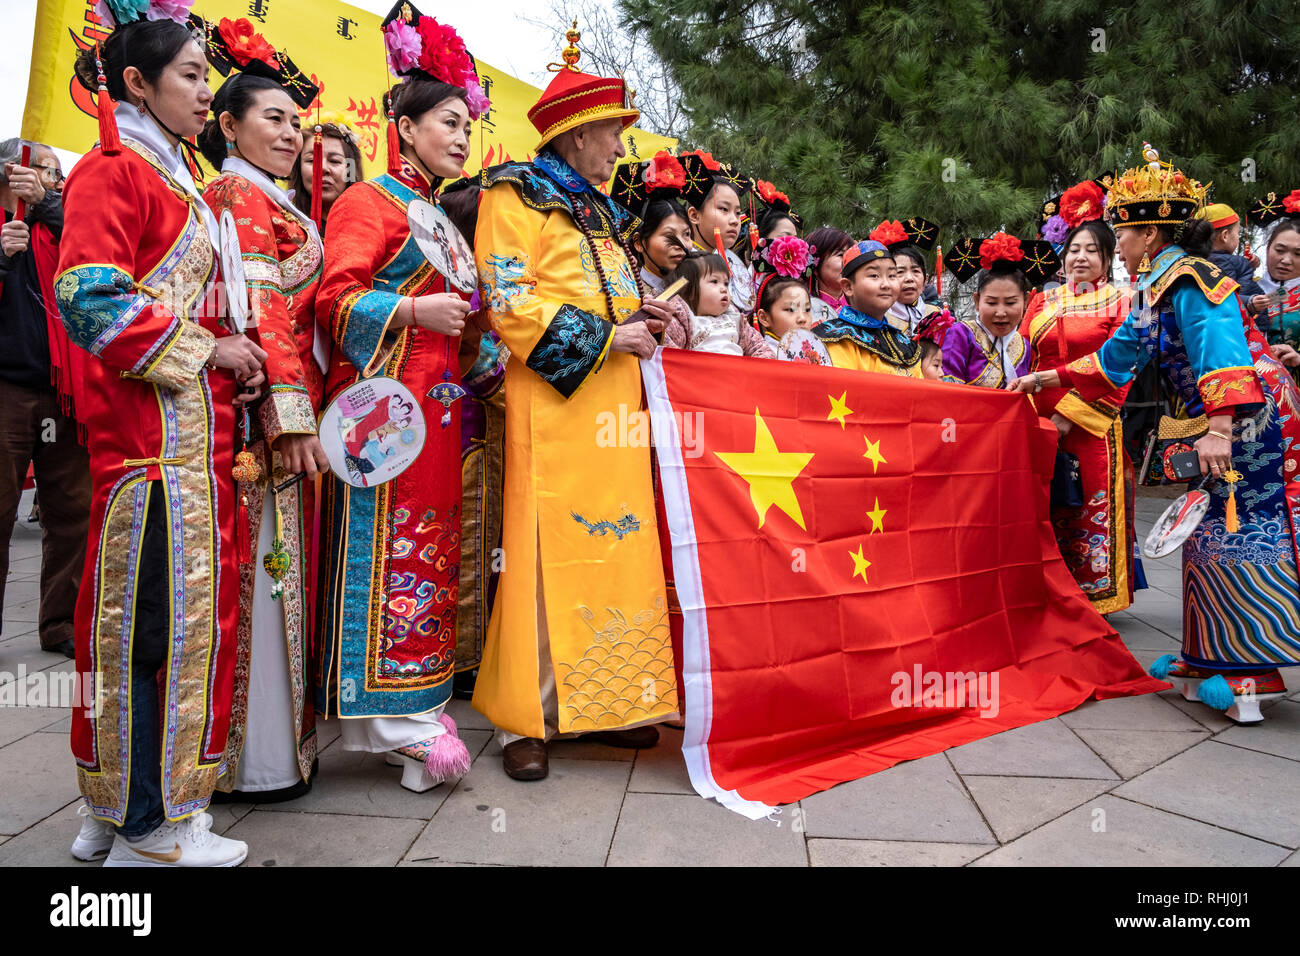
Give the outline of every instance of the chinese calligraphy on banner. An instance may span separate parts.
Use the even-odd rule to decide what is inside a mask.
[[[246,18],[277,50],[282,50],[321,87],[321,110],[345,115],[358,137],[363,156],[363,174],[368,177],[383,171],[385,134],[381,95],[394,80],[386,71],[380,17],[343,3],[317,0],[195,0],[193,11],[210,20]],[[22,136],[82,154],[97,140],[94,97],[73,78],[73,63],[78,50],[103,39],[107,32],[93,12],[93,0],[39,0]],[[525,113],[541,93],[538,89],[489,65],[476,54],[492,51],[474,51],[482,83],[494,106],[475,124],[466,174],[501,161],[530,159],[538,137]],[[643,158],[676,145],[676,141],[632,127],[625,134],[629,158]],[[211,81],[214,91],[224,79],[213,70]]]

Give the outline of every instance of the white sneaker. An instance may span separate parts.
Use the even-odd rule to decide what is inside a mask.
[[[133,844],[118,833],[103,866],[108,867],[137,867],[160,866],[196,867],[230,867],[239,865],[247,857],[247,843],[225,838],[211,833],[212,816],[205,811],[178,822],[165,822],[145,838]]]
[[[114,842],[116,831],[116,827],[110,823],[97,819],[91,812],[89,806],[83,803],[76,812],[83,820],[80,831],[71,847],[71,854],[78,860],[89,861],[108,853]]]

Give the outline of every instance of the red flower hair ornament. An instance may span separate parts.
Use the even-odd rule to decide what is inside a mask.
[[[710,152],[697,150],[683,155],[692,155],[698,158],[707,169],[712,172],[720,171],[722,167],[720,163],[715,159]]]
[[[421,51],[417,61],[420,69],[454,86],[465,87],[471,79],[477,83],[477,76],[463,40],[452,27],[441,24],[433,17],[420,16],[416,26],[421,42]]]
[[[769,206],[775,203],[782,204],[787,207],[789,206],[789,201],[788,197],[785,193],[778,191],[772,183],[760,180],[757,183],[757,188],[760,198]]]
[[[1284,208],[1288,213],[1295,214],[1300,214],[1300,189],[1295,189],[1287,196],[1283,198],[1282,203]]]
[[[888,247],[894,244],[908,241],[908,235],[901,222],[885,220],[868,234],[868,238]]]
[[[999,261],[1010,262],[1018,262],[1024,259],[1025,255],[1019,239],[1004,232],[1000,232],[981,242],[979,249],[981,268],[990,269]]]
[[[1060,202],[1060,215],[1070,227],[1074,228],[1085,222],[1102,218],[1104,211],[1104,192],[1093,180],[1085,180],[1067,190],[1062,196]]]
[[[218,31],[227,48],[232,59],[242,67],[246,67],[251,60],[258,60],[277,71],[281,68],[273,47],[259,34],[255,32],[250,21],[246,17],[233,21],[228,18],[221,18],[218,27]]]
[[[655,155],[645,169],[643,177],[647,192],[662,189],[682,189],[686,182],[686,172],[679,160],[665,151],[661,151]]]

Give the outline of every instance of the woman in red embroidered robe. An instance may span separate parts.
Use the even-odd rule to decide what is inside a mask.
[[[216,216],[228,210],[233,214],[250,301],[249,335],[266,351],[267,395],[257,407],[255,438],[247,445],[260,465],[261,479],[245,485],[250,556],[241,566],[239,649],[226,771],[218,786],[257,801],[289,799],[307,791],[317,750],[314,713],[314,670],[310,653],[310,561],[314,553],[314,477],[329,466],[316,434],[316,415],[323,394],[328,339],[315,322],[315,295],[321,272],[322,246],[314,223],[270,177],[287,178],[298,158],[299,122],[294,102],[274,79],[238,72],[220,87],[200,144],[208,161],[223,171],[204,193]],[[288,569],[277,582],[263,566],[263,557],[278,548],[288,554]]]
[[[229,335],[204,301],[216,274],[215,220],[195,187],[177,144],[200,130],[211,98],[203,53],[184,26],[168,20],[136,20],[113,32],[102,48],[103,70],[97,72],[93,49],[78,59],[77,77],[100,98],[101,144],[77,163],[64,192],[69,229],[63,237],[55,294],[68,334],[86,352],[85,401],[79,412],[87,430],[93,489],[85,574],[74,619],[77,671],[99,676],[99,707],[73,708],[72,747],[89,813],[77,842],[85,848],[111,847],[106,865],[236,865],[248,853],[245,843],[212,835],[206,809],[223,763],[229,725],[238,611],[234,485],[232,474],[236,374],[260,386],[263,351],[242,335]],[[119,102],[115,118],[107,109],[109,94]]]
[[[1078,457],[1084,504],[1052,507],[1052,520],[1060,550],[1075,579],[1098,612],[1105,614],[1126,608],[1132,603],[1134,551],[1132,536],[1132,466],[1124,452],[1119,414],[1128,390],[1127,385],[1112,395],[1086,402],[1075,389],[1045,389],[1033,399],[1039,416],[1052,421],[1061,433],[1059,449]],[[1060,367],[1095,351],[1121,326],[1129,311],[1129,294],[1108,281],[1115,248],[1114,235],[1098,217],[1075,225],[1065,237],[1062,254],[1067,282],[1032,298],[1020,332],[1031,343],[1031,373]],[[1100,189],[1095,208],[1100,216]]]
[[[451,692],[455,661],[460,549],[461,470],[460,407],[445,408],[429,391],[442,382],[461,384],[461,350],[468,366],[477,355],[477,335],[462,336],[470,297],[454,292],[423,256],[410,234],[406,207],[412,200],[433,198],[443,178],[457,176],[468,154],[469,113],[463,88],[417,78],[397,87],[393,107],[403,147],[386,174],[348,189],[335,203],[329,220],[323,276],[317,298],[317,318],[332,327],[334,346],[326,387],[326,403],[360,379],[382,374],[402,381],[420,403],[426,426],[426,441],[416,462],[391,481],[372,488],[354,488],[333,476],[326,477],[322,515],[323,583],[319,636],[321,649],[319,709],[323,715],[339,715],[344,749],[391,753],[390,762],[405,766],[402,785],[419,792],[437,785],[447,774],[430,772],[436,742],[445,735],[456,743],[454,722],[441,714]]]

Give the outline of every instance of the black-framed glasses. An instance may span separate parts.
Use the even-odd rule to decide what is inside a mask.
[[[66,178],[62,170],[57,167],[52,166],[34,165],[29,168],[38,170],[42,178],[55,184],[63,182]]]

